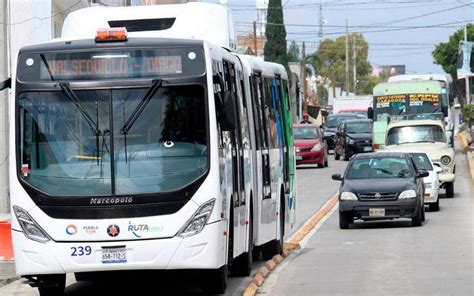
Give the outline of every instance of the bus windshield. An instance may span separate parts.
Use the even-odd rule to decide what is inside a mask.
[[[74,101],[63,91],[24,92],[19,95],[19,115],[20,177],[27,183],[39,190],[53,196],[106,195],[117,195],[151,193],[176,190],[191,183],[207,172],[208,166],[208,143],[205,92],[202,86],[194,85],[173,86],[168,84],[159,88],[126,134],[120,131],[147,92],[148,88],[93,90],[71,90],[78,100]]]

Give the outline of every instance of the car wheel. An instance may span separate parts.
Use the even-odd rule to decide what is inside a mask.
[[[347,229],[349,228],[349,224],[352,224],[353,222],[353,220],[351,216],[349,216],[349,213],[339,212],[339,225],[340,229]]]
[[[430,211],[439,211],[440,207],[439,209],[439,199],[435,202],[437,203],[433,203],[429,204],[429,207]]]
[[[422,222],[426,221],[425,220],[425,208],[424,203],[421,208],[422,208]]]
[[[454,182],[447,182],[449,183],[445,183],[446,195],[447,198],[453,198],[454,196]]]
[[[318,168],[324,168],[324,162],[320,163],[317,164]]]
[[[412,218],[412,225],[413,227],[417,227],[422,226],[422,213],[423,209],[420,207],[415,217]]]

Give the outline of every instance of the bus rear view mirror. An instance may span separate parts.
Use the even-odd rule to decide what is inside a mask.
[[[231,92],[229,91],[224,91],[224,100],[223,104],[224,118],[224,130],[227,131],[232,131],[236,129],[236,119],[237,121],[236,107],[235,105],[236,103]]]
[[[0,91],[5,89],[7,88],[11,88],[11,78],[9,78],[5,80],[0,82]]]
[[[373,121],[374,115],[373,108],[371,107],[369,107],[367,111],[367,113],[368,119],[372,119]]]

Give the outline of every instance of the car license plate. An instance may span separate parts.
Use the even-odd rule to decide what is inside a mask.
[[[127,253],[126,248],[103,248],[102,251],[102,263],[105,264],[122,263],[126,263],[127,261]]]
[[[296,156],[296,160],[301,160],[304,158],[301,156]]]
[[[381,217],[385,216],[385,209],[383,208],[373,208],[369,209],[369,216],[372,217]]]
[[[364,149],[364,152],[372,151],[372,147],[368,146],[366,147],[364,147],[363,151]]]

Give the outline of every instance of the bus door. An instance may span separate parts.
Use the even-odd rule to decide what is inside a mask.
[[[271,174],[270,167],[271,169],[270,158],[267,125],[264,114],[264,110],[263,83],[263,79],[260,73],[254,73],[254,83],[255,97],[254,95],[255,102],[253,102],[256,109],[255,116],[257,117],[258,125],[259,130],[256,130],[256,134],[260,134],[258,138],[260,142],[258,146],[261,152],[262,158],[262,175],[263,199],[271,199]]]
[[[285,185],[285,189],[287,194],[289,193],[289,174],[290,176],[289,167],[289,137],[288,132],[286,128],[286,124],[288,121],[287,115],[284,111],[282,89],[282,83],[280,75],[276,75],[272,85],[272,94],[274,105],[276,112],[276,116],[277,124],[279,139],[279,145],[283,153],[283,177]]]
[[[236,129],[230,132],[232,175],[233,201],[232,207],[233,213],[233,229],[231,230],[233,235],[233,254],[239,254],[242,250],[243,245],[245,249],[245,208],[243,205],[245,204],[244,177],[243,156],[242,135],[240,126],[240,117],[237,113],[236,118]],[[224,61],[224,78],[227,89],[232,92],[233,102],[235,105],[235,110],[239,110],[237,95],[236,74],[235,66],[231,62]]]

